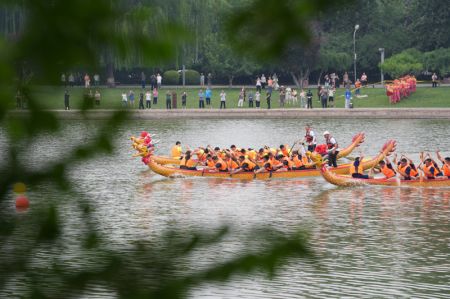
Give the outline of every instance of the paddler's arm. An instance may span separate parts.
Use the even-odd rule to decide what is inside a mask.
[[[445,161],[441,155],[440,156],[440,151],[438,150],[436,151],[437,159],[443,163],[445,163]]]

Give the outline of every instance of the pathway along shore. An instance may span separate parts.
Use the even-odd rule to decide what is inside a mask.
[[[323,109],[319,108],[310,110],[290,108],[291,109],[228,109],[224,110],[216,109],[176,109],[168,110],[162,109],[140,110],[128,110],[130,119],[142,120],[165,119],[259,119],[270,118],[281,119],[285,118],[296,119],[321,119],[325,118],[338,119],[450,119],[450,108],[393,108],[389,109],[383,108],[359,108],[351,109],[333,108]],[[58,118],[63,119],[96,119],[100,120],[109,118],[111,114],[115,110],[108,110],[94,109],[87,112],[83,115],[80,110],[49,110],[55,113]],[[20,111],[9,111],[13,115],[27,114],[25,109]]]

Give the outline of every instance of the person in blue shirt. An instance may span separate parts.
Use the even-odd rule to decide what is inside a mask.
[[[212,90],[211,91],[210,87],[208,87],[205,92],[206,104],[208,106],[212,105],[211,104]]]
[[[199,108],[203,108],[205,107],[204,103],[204,99],[205,95],[202,89],[201,88],[198,94],[199,98]]]
[[[350,101],[352,97],[352,94],[349,88],[347,88],[345,92],[345,108],[350,108]]]

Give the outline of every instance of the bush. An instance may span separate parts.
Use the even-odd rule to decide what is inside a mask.
[[[162,84],[167,85],[175,85],[179,84],[180,77],[179,73],[175,70],[171,70],[164,72],[162,76]]]
[[[186,70],[185,73],[185,84],[188,85],[198,85],[200,82],[200,73],[194,70]],[[205,80],[206,82],[206,79]]]

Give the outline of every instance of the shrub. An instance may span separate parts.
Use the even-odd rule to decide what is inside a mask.
[[[175,85],[179,84],[180,77],[179,73],[175,70],[171,70],[164,72],[162,76],[162,83],[165,85]]]
[[[200,76],[199,72],[198,72],[194,70],[186,70],[185,73],[185,84],[188,85],[198,85],[200,82]]]

